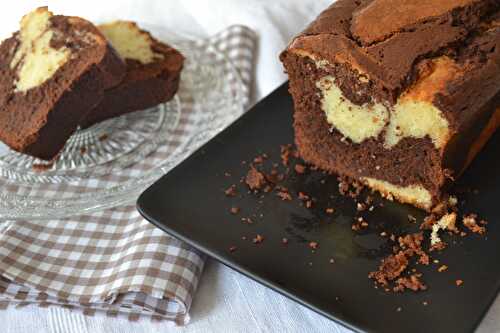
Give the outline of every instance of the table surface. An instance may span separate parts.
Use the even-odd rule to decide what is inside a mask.
[[[232,24],[244,24],[256,30],[260,37],[256,67],[256,78],[253,90],[253,100],[256,101],[267,95],[287,79],[277,57],[293,35],[305,27],[332,0],[219,0],[215,2],[200,0],[123,0],[119,2],[107,2],[100,0],[72,1],[58,0],[46,1],[24,0],[15,2],[7,2],[0,14],[0,38],[7,37],[12,31],[17,30],[18,21],[23,14],[36,7],[46,5],[55,12],[86,17],[97,22],[103,22],[115,19],[127,19],[154,25],[160,25],[186,35],[197,37],[209,36]],[[186,327],[177,328],[168,323],[157,323],[145,318],[133,323],[125,319],[112,319],[100,316],[90,317],[58,307],[42,308],[35,306],[13,307],[0,311],[1,332],[106,332],[113,333],[174,331],[180,332],[346,332],[350,331],[228,268],[212,260],[208,260],[191,311],[191,323]],[[500,299],[496,300],[477,332],[500,332]]]

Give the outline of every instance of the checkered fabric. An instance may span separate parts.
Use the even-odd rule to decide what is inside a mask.
[[[134,205],[128,205],[98,212],[59,220],[7,221],[0,224],[0,309],[14,304],[18,306],[35,302],[41,306],[58,305],[82,311],[89,315],[100,313],[110,316],[124,315],[133,321],[145,315],[157,320],[169,320],[183,326],[189,319],[188,313],[204,263],[204,256],[185,244],[167,235],[143,219],[136,210]],[[252,77],[253,56],[256,46],[256,37],[254,32],[244,26],[233,26],[209,39],[198,42],[221,51],[239,72],[246,86],[248,99]],[[149,159],[162,158],[174,149],[176,142],[181,142],[180,136],[191,132],[182,130],[182,126],[175,138],[146,158],[136,172],[155,164]],[[90,187],[118,183],[123,180],[111,175],[107,183],[74,184],[75,188],[84,193]],[[190,127],[190,118],[181,119],[181,125]],[[57,188],[58,195],[64,195],[64,189]],[[132,172],[125,177],[135,177]],[[42,197],[48,193],[39,193]]]

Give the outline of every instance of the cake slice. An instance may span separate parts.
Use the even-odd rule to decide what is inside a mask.
[[[296,144],[303,159],[325,170],[359,181],[389,197],[428,210],[445,201],[447,188],[463,171],[500,124],[500,2],[496,0],[400,0],[339,0],[322,13],[305,31],[295,38],[280,57],[290,78],[290,91],[294,100],[294,127]]]
[[[104,99],[86,118],[82,123],[82,127],[88,127],[98,122],[134,111],[143,110],[168,101],[174,96],[178,89],[184,58],[178,51],[166,44],[160,42],[152,37],[150,33],[139,28],[136,23],[125,21],[116,21],[98,27],[118,52],[125,62],[127,67],[127,73],[120,85],[106,91]]]
[[[102,98],[104,90],[118,84],[123,78],[125,65],[94,25],[83,19],[52,14],[45,6],[35,10],[22,18],[20,30],[0,45],[0,139],[14,150],[46,160],[53,159],[63,147],[65,143],[81,121]]]

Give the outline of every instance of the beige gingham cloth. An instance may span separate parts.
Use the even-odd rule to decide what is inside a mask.
[[[124,315],[133,321],[145,315],[157,320],[170,320],[180,325],[186,324],[189,320],[188,312],[203,268],[204,256],[183,243],[167,235],[143,219],[136,210],[134,204],[59,220],[3,221],[0,225],[0,309],[13,305],[20,306],[24,304],[37,303],[41,306],[58,305],[81,311],[88,315],[103,314],[110,316]],[[256,37],[254,31],[242,26],[233,26],[209,39],[198,42],[221,51],[239,72],[249,95],[253,66],[253,57],[256,46]],[[151,163],[151,159],[162,158],[175,149],[176,143],[181,142],[180,136],[193,132],[180,129],[174,137],[156,152],[145,158],[144,165]],[[190,119],[180,119],[184,126],[190,126]],[[85,192],[80,183],[74,187]],[[110,177],[110,184],[120,180]]]

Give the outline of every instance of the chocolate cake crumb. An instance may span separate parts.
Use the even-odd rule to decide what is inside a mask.
[[[103,141],[107,140],[109,136],[106,134],[101,135],[98,139],[98,140],[102,142]]]
[[[414,274],[413,274],[408,277],[404,277],[398,278],[396,282],[396,286],[393,289],[394,292],[403,292],[406,288],[415,292],[419,291],[423,291],[427,289],[427,287],[420,279],[422,275],[423,274],[418,273]]]
[[[292,196],[286,191],[282,190],[277,193],[278,198],[279,197],[280,197],[282,201],[290,201],[292,200]]]
[[[430,258],[427,253],[423,252],[422,252],[419,257],[419,258],[418,262],[423,265],[427,265],[426,266],[430,264]]]
[[[258,233],[254,239],[253,237],[253,243],[255,244],[259,244],[263,242],[264,241],[264,237],[259,234]]]
[[[300,164],[296,164],[294,168],[296,173],[300,174],[304,174],[306,171],[306,167]]]
[[[363,203],[358,202],[356,206],[357,210],[357,211],[361,212],[366,210],[366,208],[367,208],[365,204]]]
[[[337,179],[339,183],[339,192],[341,195],[350,197],[354,199],[358,197],[361,193],[365,186],[357,181],[350,179],[346,177],[338,177]]]
[[[367,222],[362,218],[364,217],[358,217],[351,227],[351,229],[355,231],[359,231],[360,230],[368,227],[369,226],[368,222]]]
[[[404,271],[408,266],[409,262],[406,255],[402,250],[396,254],[391,255],[384,259],[383,258],[378,270],[369,273],[368,277],[375,280],[379,284],[383,286],[388,286],[390,281],[397,279]]]
[[[430,252],[438,251],[442,251],[443,250],[447,247],[447,243],[442,241],[439,241],[441,242],[431,245],[431,247],[429,249]]]
[[[435,215],[432,214],[425,217],[423,223],[421,223],[420,228],[420,230],[432,230],[432,226],[436,223],[437,219]]]
[[[284,179],[284,176],[281,174],[279,174],[278,170],[273,168],[270,173],[264,174],[265,178],[266,179],[268,183],[275,185],[277,184]]]
[[[418,262],[423,265],[429,265],[430,259],[429,257],[422,248],[422,244],[424,239],[423,233],[417,233],[413,234],[410,234],[403,237],[398,237],[398,241],[401,248],[406,251],[407,255],[410,256],[418,255],[419,257]]]
[[[404,276],[404,271],[409,267],[411,258],[418,257],[415,262],[422,265],[429,265],[430,259],[426,252],[422,248],[424,237],[422,232],[411,234],[398,237],[398,246],[393,247],[393,254],[383,259],[381,264],[378,270],[373,272],[369,273],[368,277],[374,280],[378,284],[390,290],[392,284],[392,292],[402,292],[407,289],[414,291],[422,291],[428,288],[421,280],[422,274],[417,272],[415,268],[411,269],[412,274]],[[381,235],[387,235],[387,232],[382,232]],[[390,236],[395,240],[395,235]]]
[[[312,241],[308,243],[309,248],[310,248],[314,250],[316,250],[318,248],[319,244],[316,242]]]
[[[281,147],[281,156],[282,164],[287,167],[289,164],[290,157],[292,154],[292,145],[290,144],[282,146]]]
[[[299,192],[298,195],[298,199],[302,201],[305,201],[310,199],[309,195],[308,195],[303,192]]]
[[[255,157],[253,161],[254,164],[262,164],[264,162],[264,158],[261,156],[257,156],[259,157]]]
[[[476,233],[482,235],[484,235],[486,231],[486,228],[477,224],[477,215],[475,214],[470,214],[463,217],[463,225],[468,228],[471,232]]]
[[[445,271],[449,268],[448,267],[447,265],[443,265],[438,268],[438,272],[440,272],[440,273]]]
[[[238,207],[233,207],[230,209],[230,213],[234,215],[238,214],[240,212],[240,208]]]
[[[254,191],[259,190],[265,186],[266,182],[265,178],[263,173],[259,172],[255,167],[255,166],[251,165],[249,170],[246,176],[245,181],[249,188]]]
[[[83,155],[87,152],[87,148],[85,147],[81,147],[80,150],[80,154]]]

